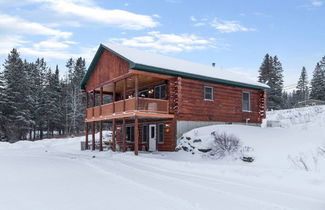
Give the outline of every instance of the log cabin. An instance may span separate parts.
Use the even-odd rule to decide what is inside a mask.
[[[239,123],[255,125],[259,125],[265,117],[267,85],[248,79],[237,73],[219,69],[213,66],[204,65],[161,55],[113,44],[101,44],[98,49],[81,83],[81,89],[85,93],[86,109],[85,129],[86,133],[86,149],[95,150],[95,123],[99,123],[99,150],[103,150],[102,135],[103,123],[110,123],[112,132],[112,143],[111,147],[113,151],[134,151],[135,155],[140,151],[174,151],[179,137],[185,132],[197,127],[220,123],[225,124]],[[92,131],[91,145],[88,147],[88,130]],[[104,97],[110,99],[105,102]]]

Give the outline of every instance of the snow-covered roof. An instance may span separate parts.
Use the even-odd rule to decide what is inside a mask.
[[[170,57],[136,49],[127,47],[121,45],[109,43],[107,44],[101,44],[96,54],[103,48],[108,50],[116,54],[124,59],[130,63],[130,68],[133,69],[141,70],[158,73],[185,77],[213,82],[215,82],[237,86],[259,89],[265,89],[270,88],[266,85],[258,82],[248,78],[241,74],[227,70],[223,70],[215,67],[210,66]],[[90,74],[95,65],[94,60],[96,59],[96,55],[93,61],[89,68],[87,73]],[[85,77],[83,82],[85,87]],[[87,75],[85,76],[87,79]]]

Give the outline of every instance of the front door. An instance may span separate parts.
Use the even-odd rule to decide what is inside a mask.
[[[149,151],[154,152],[152,151],[156,151],[156,138],[157,140],[156,135],[157,137],[156,132],[156,125],[154,124],[150,124],[149,127]]]

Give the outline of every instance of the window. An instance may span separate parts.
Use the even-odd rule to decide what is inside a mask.
[[[241,110],[246,111],[250,111],[250,93],[248,92],[243,92],[242,99],[243,108],[242,106],[243,109]]]
[[[143,125],[142,128],[142,142],[147,142],[149,138],[149,132],[148,125]]]
[[[126,141],[133,142],[134,142],[134,126],[126,126]]]
[[[154,91],[154,98],[159,99],[165,99],[166,95],[166,84],[162,84],[164,85],[155,86]]]
[[[163,143],[164,141],[164,124],[158,124],[158,141],[159,143]]]
[[[209,86],[204,86],[204,99],[207,100],[213,100],[213,87]]]

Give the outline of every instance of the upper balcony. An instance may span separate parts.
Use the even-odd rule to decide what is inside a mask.
[[[167,82],[164,78],[159,78],[149,77],[146,75],[131,75],[130,77],[126,77],[110,83],[105,84],[92,92],[92,107],[88,107],[89,102],[88,99],[88,93],[86,98],[87,102],[86,118],[86,122],[116,119],[121,118],[129,118],[135,116],[146,118],[174,118],[173,114],[168,111],[170,110],[168,97],[169,98]],[[104,103],[104,95],[109,95],[110,99],[108,103]]]
[[[114,102],[89,108],[87,108],[87,113],[86,120],[87,122],[113,119],[125,117],[131,117],[135,115],[135,114],[141,117],[153,117],[170,118],[174,116],[169,114],[169,101],[160,99],[148,98],[143,98],[139,97],[137,103],[136,98],[127,99]],[[138,102],[138,109],[136,104],[137,104]]]

